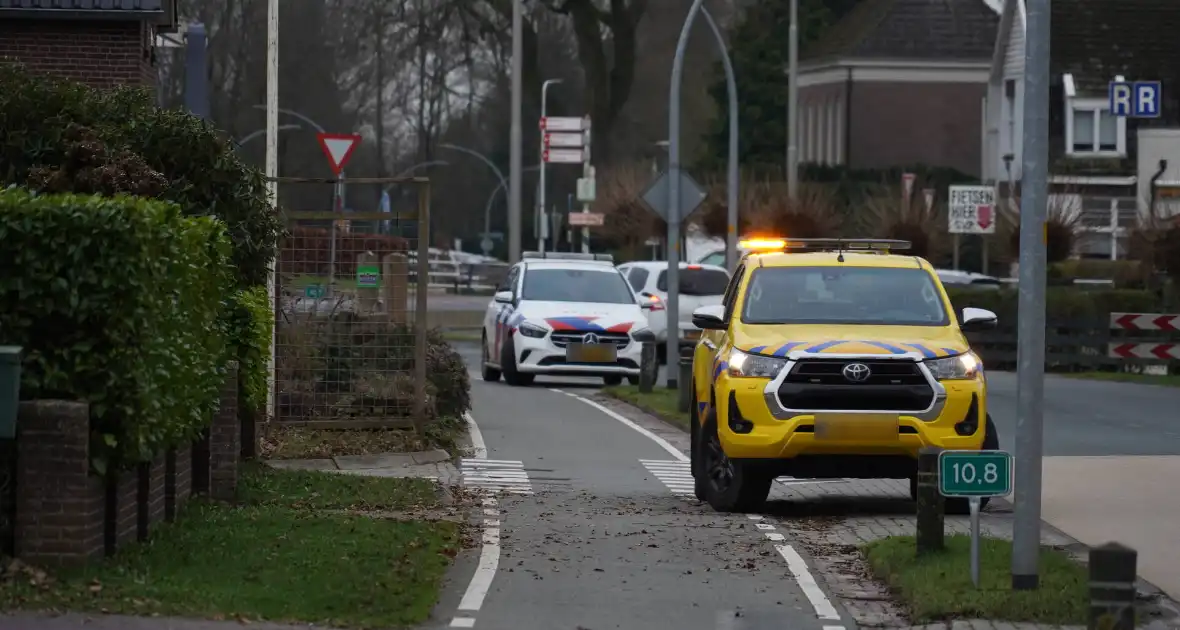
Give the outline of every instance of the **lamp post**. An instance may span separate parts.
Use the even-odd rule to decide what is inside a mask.
[[[268,129],[264,128],[250,133],[235,141],[235,142],[239,148],[243,146],[250,141],[258,137],[263,136],[267,133]],[[299,125],[291,124],[286,125],[281,125],[277,127],[277,131],[282,131],[299,130],[303,128]]]
[[[511,104],[510,153],[509,219],[507,228],[509,241],[509,262],[514,263],[521,259],[522,201],[521,181],[522,171],[522,137],[521,118],[523,86],[523,0],[512,0]]]

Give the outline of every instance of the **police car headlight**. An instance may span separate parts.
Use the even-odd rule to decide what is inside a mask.
[[[543,338],[548,334],[548,330],[537,325],[526,322],[521,324],[518,328],[519,331],[523,336],[533,338]]]
[[[975,378],[982,371],[982,364],[977,355],[971,351],[960,355],[940,359],[926,360],[924,363],[936,380],[963,380]]]
[[[786,364],[786,360],[782,358],[746,353],[733,348],[729,355],[727,368],[729,376],[734,377],[765,378],[775,379]]]

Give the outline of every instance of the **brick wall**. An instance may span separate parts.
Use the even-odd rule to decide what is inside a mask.
[[[32,70],[76,80],[98,87],[107,87],[124,84],[156,87],[158,74],[153,62],[151,44],[155,33],[150,25],[136,21],[105,21],[13,19],[0,19],[0,58],[9,57],[24,63]]]

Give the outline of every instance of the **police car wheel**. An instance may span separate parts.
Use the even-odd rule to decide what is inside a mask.
[[[501,371],[489,366],[487,362],[489,350],[487,343],[486,333],[482,338],[481,347],[481,375],[483,380],[489,382],[498,382],[501,376]]]
[[[717,422],[715,410],[711,410],[707,422],[701,429],[702,475],[704,482],[705,500],[716,510],[722,512],[749,512],[758,510],[764,503],[768,497],[773,478],[739,461],[729,459],[724,453],[717,434]]]
[[[517,366],[514,345],[513,341],[510,337],[504,344],[501,353],[501,359],[500,364],[504,379],[506,383],[512,386],[526,386],[532,384],[535,375],[522,373],[517,370]]]

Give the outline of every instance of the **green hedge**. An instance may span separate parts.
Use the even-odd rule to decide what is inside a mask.
[[[1046,317],[1048,322],[1085,321],[1100,322],[1108,318],[1110,312],[1174,312],[1167,310],[1177,306],[1154,291],[1126,289],[1104,290],[1083,289],[1071,287],[1048,287],[1046,294]],[[1016,289],[1006,287],[998,290],[980,289],[946,289],[956,311],[969,307],[984,308],[997,313],[1002,327],[1015,326],[1017,315],[1018,293]]]
[[[264,286],[237,291],[231,298],[227,306],[230,319],[230,343],[235,346],[234,351],[239,364],[240,408],[244,412],[243,419],[253,419],[265,407],[268,384],[268,367],[274,323],[267,290]]]
[[[99,473],[148,459],[162,449],[190,441],[210,420],[224,376],[227,337],[223,322],[223,297],[233,282],[229,243],[222,224],[213,218],[185,218],[176,204],[123,196],[38,195],[14,187],[0,193],[0,344],[23,345],[22,399],[77,399],[91,403],[94,468]]]
[[[187,216],[216,216],[225,223],[233,246],[233,260],[238,287],[265,285],[268,262],[274,258],[282,222],[267,200],[264,174],[240,159],[230,142],[206,122],[185,112],[157,108],[152,92],[134,88],[98,89],[29,72],[17,64],[0,64],[0,186],[16,184],[47,192],[106,192],[115,183],[120,191],[176,202]],[[141,181],[120,182],[103,178],[103,163],[90,163],[93,141],[79,147],[77,139],[94,136],[101,145],[94,150],[117,163],[135,165],[126,171],[140,174]],[[144,172],[143,165],[156,173]]]

